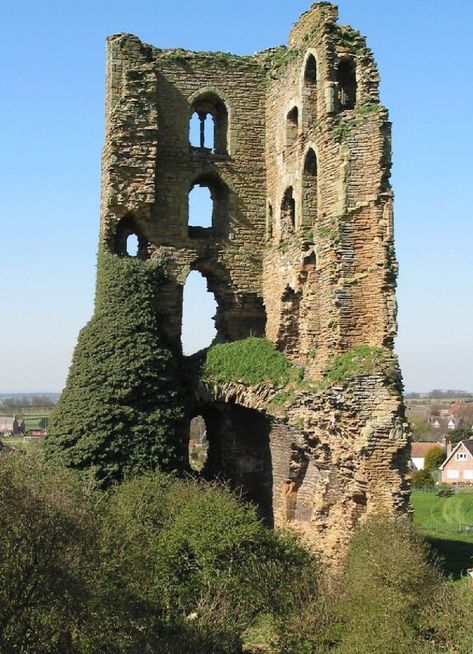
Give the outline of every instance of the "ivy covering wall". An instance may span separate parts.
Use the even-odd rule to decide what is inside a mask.
[[[174,357],[163,342],[156,314],[156,296],[164,277],[160,263],[113,255],[103,245],[99,251],[95,313],[91,320],[80,333],[65,388],[52,416],[46,447],[46,456],[75,469],[91,469],[97,482],[105,485],[151,468],[170,470],[182,467],[186,455],[179,434],[178,424],[182,416]]]

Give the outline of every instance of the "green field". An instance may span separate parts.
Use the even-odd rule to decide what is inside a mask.
[[[25,428],[27,431],[32,429],[41,428],[45,419],[48,420],[52,409],[50,408],[35,408],[22,408],[17,411],[17,418],[25,420]]]
[[[411,505],[414,510],[414,521],[420,528],[426,539],[440,555],[446,572],[457,577],[465,573],[467,568],[473,567],[473,533],[466,533],[466,526],[473,526],[473,492],[460,492],[448,497],[440,497],[433,493],[414,491],[411,496]]]

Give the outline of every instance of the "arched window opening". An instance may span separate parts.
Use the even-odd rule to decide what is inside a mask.
[[[183,296],[182,322],[181,337],[183,352],[186,356],[190,355],[209,346],[216,336],[216,332],[214,319],[217,308],[217,304],[213,293],[208,291],[206,279],[197,271],[192,271],[188,276],[184,285]]]
[[[215,175],[205,175],[198,178],[193,184],[189,193],[188,208],[188,234],[190,238],[224,237],[228,233],[229,223],[230,192],[227,186]]]
[[[127,237],[126,244],[126,254],[131,257],[135,257],[138,256],[139,246],[138,236],[135,234],[131,234]]]
[[[260,516],[268,526],[273,526],[273,463],[270,447],[270,437],[271,425],[264,413],[234,404],[218,402],[205,406],[200,409],[205,420],[208,443],[208,453],[206,462],[202,470],[203,477],[209,480],[217,479],[227,482],[230,488],[238,492],[244,500],[252,502],[256,507]]]
[[[285,191],[281,205],[281,234],[284,236],[293,232],[295,228],[295,201],[293,195],[293,188],[291,186]]]
[[[312,86],[316,83],[317,79],[317,67],[315,57],[311,54],[307,57],[304,75],[304,82],[306,86]]]
[[[188,223],[189,227],[198,227],[207,229],[212,227],[212,223],[213,203],[209,187],[201,185],[195,185],[191,190],[189,194],[189,219]]]
[[[208,450],[208,446],[207,429],[205,421],[202,415],[198,415],[190,420],[189,439],[189,463],[191,468],[197,472],[201,472],[205,465],[207,460]]]
[[[214,133],[215,129],[214,124],[214,117],[203,112],[193,112],[190,123],[190,142],[193,147],[209,150],[214,150]]]
[[[286,119],[286,144],[289,145],[293,143],[296,139],[298,134],[298,120],[299,122],[298,113],[298,109],[299,108],[295,107],[288,112]]]
[[[146,241],[131,216],[127,216],[118,223],[115,233],[112,247],[115,253],[120,256],[136,257],[144,259],[147,255],[147,246]]]
[[[306,154],[304,162],[304,175],[312,177],[317,177],[317,159],[314,150],[310,147]]]
[[[339,86],[339,101],[341,110],[350,110],[354,109],[356,102],[357,89],[356,72],[356,65],[354,59],[351,58],[342,60],[338,66],[337,79]]]
[[[198,97],[192,104],[189,131],[190,143],[192,147],[217,154],[226,154],[227,148],[228,114],[225,104],[216,94],[209,92]]]
[[[318,190],[317,181],[317,158],[314,150],[310,147],[306,154],[304,161],[302,180],[302,219],[303,227],[312,227],[316,224],[317,214]]]

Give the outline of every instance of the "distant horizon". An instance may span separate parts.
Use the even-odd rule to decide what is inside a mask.
[[[6,391],[0,390],[0,400],[6,396],[29,395],[61,395],[64,389],[57,391],[30,391],[26,390],[14,391]],[[428,390],[419,390],[405,389],[402,395],[406,395],[414,393],[421,395],[427,395],[435,390],[446,392],[450,390],[455,391],[459,393],[473,395],[473,390],[467,389],[453,389],[443,388],[440,386],[435,386]]]

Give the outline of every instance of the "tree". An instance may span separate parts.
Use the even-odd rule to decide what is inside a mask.
[[[467,440],[473,436],[473,432],[471,426],[466,424],[463,424],[455,429],[450,431],[448,435],[449,440],[454,444],[456,444],[463,440]]]
[[[413,488],[432,487],[434,484],[434,480],[431,474],[430,470],[423,469],[414,472],[413,474],[411,483]]]
[[[64,391],[50,418],[50,428],[46,443],[46,456],[73,468],[93,470],[97,483],[105,485],[151,468],[159,467],[168,470],[186,466],[187,456],[184,438],[179,438],[178,429],[182,415],[174,356],[164,343],[156,313],[157,293],[165,278],[158,262],[113,255],[102,245],[99,257],[95,315],[80,334]]]
[[[446,453],[444,448],[440,446],[435,446],[430,448],[426,454],[424,461],[424,470],[430,471],[437,470],[442,464],[446,458]]]

